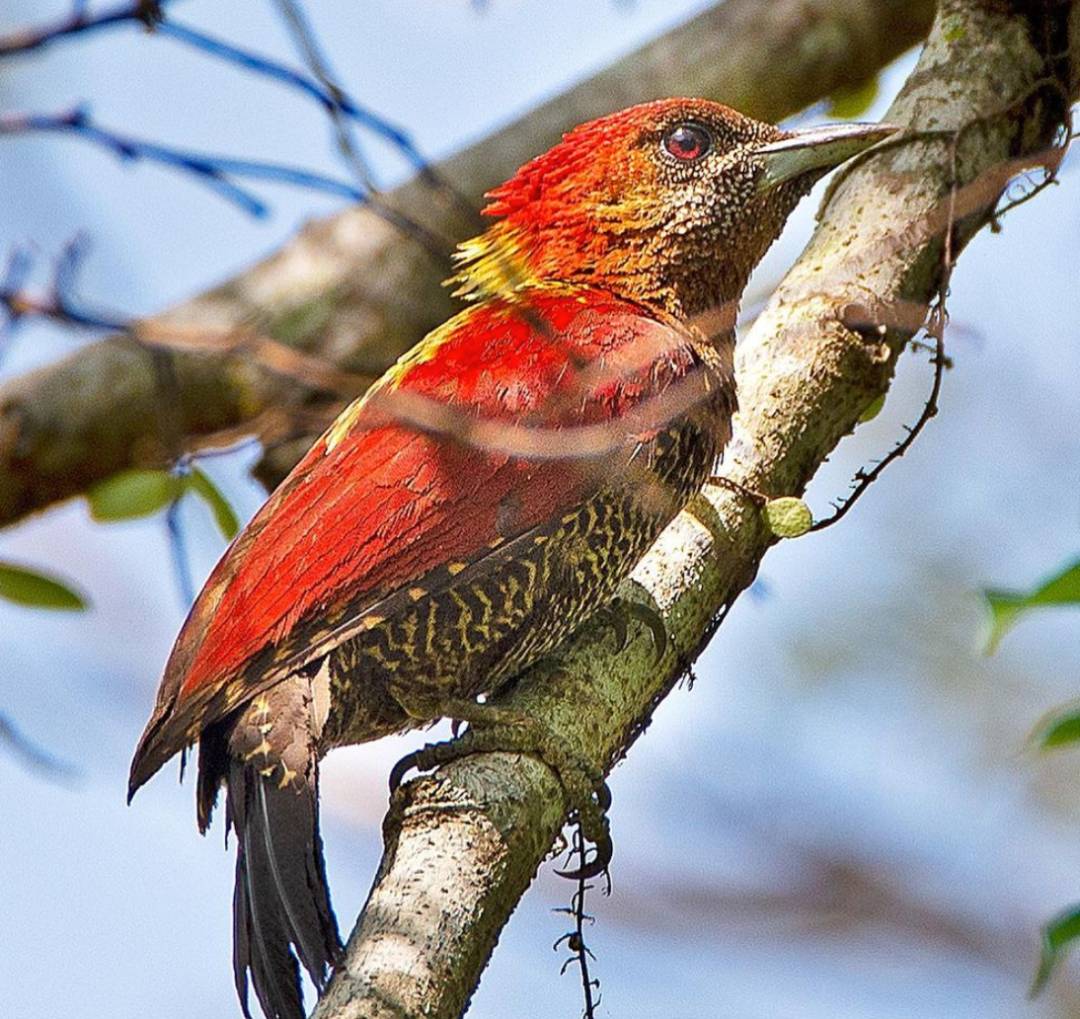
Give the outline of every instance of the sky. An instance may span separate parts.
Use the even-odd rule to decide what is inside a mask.
[[[675,691],[612,780],[617,858],[611,897],[593,896],[590,940],[603,990],[601,1017],[717,1015],[734,1019],[1011,1019],[1078,1014],[1080,970],[1070,967],[1036,1003],[1026,1000],[1041,921],[1080,896],[1080,798],[1074,753],[1038,757],[1027,748],[1032,724],[1080,687],[1080,615],[1058,611],[1030,618],[987,658],[981,587],[1025,587],[1077,554],[1080,543],[1080,250],[1080,176],[1068,161],[1060,185],[1004,218],[1002,233],[983,232],[964,254],[953,277],[948,372],[939,414],[907,457],[889,469],[842,525],[774,548],[753,591],[740,599],[698,667],[695,688]],[[58,569],[92,597],[90,612],[66,616],[0,604],[0,710],[76,773],[53,782],[0,752],[0,1012],[30,1019],[61,1014],[77,1019],[237,1015],[229,963],[232,860],[216,827],[205,840],[195,832],[192,789],[169,767],[126,807],[126,768],[183,611],[160,518],[99,526],[77,499],[0,533],[0,557]],[[700,2],[535,0],[403,0],[350,5],[311,0],[307,9],[347,90],[408,131],[432,159],[466,145],[705,5]],[[280,246],[305,220],[341,209],[340,201],[284,187],[265,188],[274,214],[254,221],[176,172],[118,161],[73,139],[3,139],[0,244],[32,243],[44,264],[79,230],[91,240],[79,291],[96,305],[139,316],[181,301]],[[341,175],[325,120],[299,98],[130,27],[1,66],[0,110],[54,111],[88,99],[102,124],[192,149],[293,162]],[[571,888],[545,868],[506,928],[468,1017],[578,1016],[581,990],[553,950]],[[343,929],[357,916],[378,861],[387,769],[415,740],[390,740],[333,754],[324,765],[323,812],[331,887]],[[885,451],[917,412],[931,379],[924,356],[907,354],[883,413],[842,443],[807,495],[820,515],[860,465]],[[268,2],[190,0],[175,7],[177,18],[291,62],[289,42]],[[5,357],[0,379],[46,364],[93,338],[31,325]],[[245,519],[265,496],[247,474],[251,450],[205,464]],[[767,293],[813,228],[813,195],[762,265],[749,293]],[[193,572],[202,578],[224,547],[203,508],[185,513]],[[15,0],[0,13],[0,31],[67,9],[63,0]],[[883,76],[876,117],[911,65],[909,57]],[[377,169],[389,185],[406,172],[390,151],[376,151]]]

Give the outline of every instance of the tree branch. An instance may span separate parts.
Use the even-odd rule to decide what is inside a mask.
[[[256,217],[265,217],[269,210],[265,203],[233,178],[246,178],[293,185],[357,202],[365,202],[368,193],[343,181],[296,166],[193,152],[132,137],[103,127],[92,118],[88,107],[82,105],[56,114],[29,113],[0,114],[0,136],[39,133],[68,134],[105,148],[122,160],[144,160],[158,163],[190,174],[223,198]]]
[[[680,94],[719,99],[762,119],[777,120],[837,90],[858,85],[923,36],[931,20],[932,0],[726,0],[438,167],[440,179],[453,181],[472,202],[575,123],[645,99]],[[156,335],[253,331],[359,375],[374,375],[452,312],[451,300],[440,284],[448,269],[367,209],[354,208],[305,228],[279,252],[236,278],[145,324]],[[0,386],[0,527],[73,494],[126,467],[160,464],[167,459],[156,430],[154,376],[139,345],[124,337],[112,337],[87,347],[56,364]],[[291,440],[269,450],[259,477],[275,483],[300,455],[338,406],[321,388],[283,376],[227,346],[174,356],[181,403],[179,416],[187,447],[195,449],[221,431],[248,427],[268,410],[303,410]],[[477,228],[448,193],[418,179],[385,196],[386,204],[426,223],[432,233],[459,240]]]
[[[993,205],[1020,163],[1040,162],[1066,119],[1080,64],[1080,2],[1009,4],[996,0],[946,0],[918,66],[888,114],[889,121],[911,127],[908,138],[852,170],[832,194],[815,235],[739,349],[741,420],[727,476],[748,487],[775,495],[798,494],[841,437],[853,430],[864,407],[888,388],[897,358],[914,329],[894,326],[893,308],[927,307],[942,281],[943,251],[952,257],[993,214]],[[458,1017],[464,1010],[502,928],[563,824],[567,804],[551,772],[532,757],[490,753],[465,759],[404,787],[395,798],[386,822],[386,850],[374,887],[350,940],[345,960],[315,1013],[318,1019],[379,1019],[391,1016]],[[647,602],[662,614],[672,640],[659,664],[643,627],[624,653],[615,655],[612,635],[597,625],[582,633],[559,659],[531,671],[505,699],[506,706],[545,720],[569,749],[608,769],[623,756],[714,631],[720,614],[749,583],[773,540],[752,502],[726,489],[712,487],[670,526],[627,584],[626,596]],[[867,310],[885,331],[852,329],[847,323],[852,306]]]
[[[156,28],[163,14],[163,9],[171,0],[127,0],[93,14],[87,11],[84,3],[75,2],[69,14],[49,23],[16,30],[0,37],[0,59],[45,48],[63,39],[78,35],[86,35],[127,23],[133,22],[140,23],[147,29]]]

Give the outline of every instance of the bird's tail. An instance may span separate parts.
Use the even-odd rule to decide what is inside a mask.
[[[217,743],[205,733],[200,749],[200,787],[216,773],[227,783],[227,821],[238,840],[233,908],[234,926],[234,977],[244,1014],[248,1017],[248,979],[267,1019],[303,1019],[304,1012],[298,963],[303,965],[321,994],[342,948],[327,889],[318,823],[318,768],[309,679],[299,675],[272,688],[249,705]],[[200,793],[200,824],[210,821],[204,793]]]

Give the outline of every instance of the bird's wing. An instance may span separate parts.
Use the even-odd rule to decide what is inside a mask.
[[[472,307],[433,332],[329,428],[238,537],[212,573],[188,616],[165,670],[155,709],[132,764],[132,791],[210,724],[359,631],[383,600],[406,596],[435,569],[447,577],[498,556],[498,546],[579,504],[621,468],[639,445],[699,398],[702,384],[687,332],[673,322],[662,322],[633,305],[591,290],[543,290],[524,301],[499,301]]]

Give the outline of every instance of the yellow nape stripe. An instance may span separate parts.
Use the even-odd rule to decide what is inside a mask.
[[[462,243],[453,258],[460,271],[446,281],[446,285],[456,286],[453,295],[472,301],[503,300],[515,302],[524,289],[576,289],[571,284],[542,280],[531,271],[524,257],[516,232],[502,222],[496,224],[484,234]],[[469,314],[466,308],[429,333],[415,346],[401,356],[362,396],[347,407],[331,425],[325,434],[324,448],[326,453],[332,452],[356,425],[367,402],[378,393],[393,390],[411,368],[431,360]]]
[[[500,297],[510,300],[523,288],[540,285],[541,281],[529,267],[516,232],[504,222],[496,224],[483,234],[461,243],[452,259],[459,270],[443,284],[454,287],[453,296],[473,301]]]

